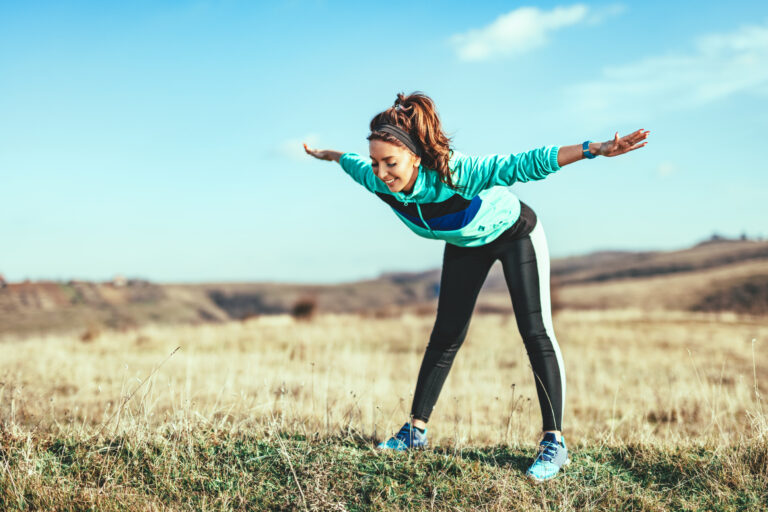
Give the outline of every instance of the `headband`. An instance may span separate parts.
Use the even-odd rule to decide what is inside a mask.
[[[400,141],[417,156],[421,156],[420,144],[409,134],[396,125],[388,124],[379,124],[373,128],[373,131],[378,131],[390,134]]]

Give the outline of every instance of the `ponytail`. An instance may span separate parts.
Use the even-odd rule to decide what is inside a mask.
[[[440,181],[452,188],[459,189],[453,183],[449,166],[449,161],[453,153],[450,144],[451,140],[442,130],[441,123],[433,101],[426,95],[417,91],[407,96],[399,92],[393,106],[378,114],[371,120],[370,127],[371,133],[366,140],[382,140],[408,149],[406,145],[391,133],[375,129],[381,125],[386,124],[393,125],[403,130],[415,141],[420,145],[422,163],[424,167],[436,171],[440,177]]]

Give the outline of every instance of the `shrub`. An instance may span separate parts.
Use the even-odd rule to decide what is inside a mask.
[[[317,306],[317,300],[313,297],[303,297],[298,299],[291,309],[292,316],[297,320],[311,320],[315,313]]]

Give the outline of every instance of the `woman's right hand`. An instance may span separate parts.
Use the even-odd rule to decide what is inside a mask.
[[[336,151],[330,150],[323,150],[311,149],[306,143],[302,143],[307,154],[319,159],[323,160],[334,161],[339,162],[342,153]]]

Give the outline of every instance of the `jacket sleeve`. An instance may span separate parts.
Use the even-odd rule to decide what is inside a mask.
[[[464,187],[467,196],[474,196],[483,190],[497,185],[510,186],[517,182],[526,182],[532,180],[540,180],[560,169],[557,160],[559,146],[548,146],[516,154],[481,156],[483,157],[469,156],[454,152],[452,167],[455,183]]]
[[[357,182],[373,193],[378,192],[386,191],[386,186],[374,175],[370,161],[355,153],[346,152],[341,155],[339,162],[343,170]]]

